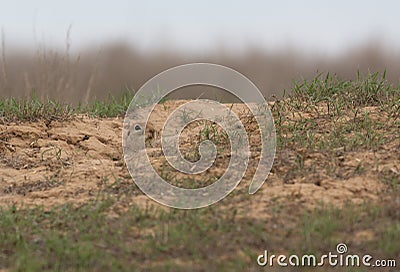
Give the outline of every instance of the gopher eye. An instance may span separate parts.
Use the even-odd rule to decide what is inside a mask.
[[[141,126],[137,124],[134,126],[134,130],[137,131],[138,131],[142,130]]]

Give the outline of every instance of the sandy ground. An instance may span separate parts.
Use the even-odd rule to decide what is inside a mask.
[[[15,205],[19,206],[42,205],[46,207],[68,203],[79,204],[98,197],[100,191],[122,196],[127,203],[140,205],[149,200],[134,184],[125,166],[122,151],[122,130],[123,118],[90,118],[86,116],[78,116],[66,121],[41,121],[30,123],[7,123],[0,125],[0,205]],[[250,216],[263,214],[269,216],[265,209],[273,203],[292,201],[310,208],[326,203],[341,205],[349,202],[358,203],[379,201],[383,197],[388,185],[381,181],[381,173],[391,173],[398,176],[400,172],[399,140],[379,150],[345,153],[338,149],[334,156],[316,152],[305,152],[303,157],[305,173],[298,177],[292,167],[303,150],[277,150],[273,169],[261,190],[246,200],[246,213]],[[164,118],[183,101],[169,102],[157,107],[152,116],[152,122],[157,130],[161,130]],[[159,149],[159,142],[148,149],[154,166],[159,170],[163,164],[162,154]],[[253,151],[248,171],[244,179],[244,185],[250,181],[256,164],[257,155]],[[222,160],[220,164],[215,165],[207,174],[219,176],[225,170],[226,162]],[[243,105],[238,104],[233,107],[234,111],[243,116],[246,111]],[[330,162],[337,167],[333,176],[327,174],[326,167]],[[184,145],[191,143],[189,132],[182,140]],[[259,134],[250,139],[254,145],[259,141]],[[246,190],[242,190],[239,194],[246,194]],[[358,171],[361,164],[363,171]]]

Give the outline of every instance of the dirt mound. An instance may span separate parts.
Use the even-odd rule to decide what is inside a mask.
[[[148,200],[134,184],[125,166],[122,151],[122,132],[123,118],[92,118],[82,115],[67,121],[40,121],[29,123],[8,123],[0,125],[0,205],[42,205],[50,207],[68,202],[79,204],[98,197],[101,192],[118,195],[129,199],[129,203],[139,203]],[[339,206],[349,202],[357,203],[379,201],[381,194],[391,185],[381,181],[383,176],[398,176],[400,172],[400,140],[388,143],[383,149],[346,152],[340,149],[330,153],[298,149],[278,148],[273,169],[262,189],[251,197],[245,208],[250,210],[250,216],[269,215],[263,212],[272,203],[291,201],[312,208],[324,202]],[[157,107],[150,118],[156,129],[161,130],[164,119],[178,106],[184,101],[169,101]],[[156,143],[147,151],[157,171],[165,171],[165,161],[160,150],[160,144]],[[248,185],[257,164],[257,149],[253,149],[248,171],[242,183]],[[207,173],[214,177],[219,176],[224,172],[227,158],[222,156],[221,162]],[[242,118],[246,118],[247,108],[241,104],[236,104],[231,108]],[[192,133],[185,133],[181,141],[185,146],[201,138],[191,137]],[[260,146],[260,136],[253,132],[251,138],[252,146]],[[251,122],[246,122],[246,129],[250,130],[257,126]],[[247,187],[240,185],[240,193],[246,194]]]

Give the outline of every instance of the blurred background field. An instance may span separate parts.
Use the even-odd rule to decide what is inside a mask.
[[[386,71],[387,80],[397,85],[400,77],[400,27],[395,12],[400,7],[396,1],[361,1],[326,3],[311,0],[302,5],[293,1],[278,3],[267,1],[229,1],[189,3],[178,1],[118,1],[110,3],[88,1],[84,3],[73,1],[58,3],[47,1],[36,3],[25,1],[15,1],[3,4],[0,12],[1,42],[0,75],[0,97],[31,97],[35,89],[39,99],[52,98],[69,103],[88,102],[105,99],[109,94],[117,97],[128,90],[138,90],[142,84],[158,73],[177,65],[194,62],[211,62],[228,66],[242,73],[252,80],[270,101],[275,96],[280,97],[285,90],[289,90],[295,80],[314,78],[316,74],[329,72],[343,79],[355,79],[358,69],[361,73]],[[225,92],[204,88],[188,88],[172,95],[176,98],[194,98],[199,97],[226,100],[232,100]]]

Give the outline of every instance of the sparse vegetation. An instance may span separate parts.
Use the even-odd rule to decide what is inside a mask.
[[[306,80],[300,84],[296,83],[293,89],[293,93],[288,100],[279,101],[273,106],[277,115],[276,122],[278,129],[278,142],[281,147],[293,145],[310,149],[327,151],[342,147],[347,151],[363,148],[367,149],[376,148],[386,142],[400,137],[397,129],[394,134],[388,133],[382,133],[389,127],[395,128],[399,123],[397,113],[400,103],[400,89],[392,87],[385,79],[385,72],[380,78],[378,72],[361,78],[359,74],[356,81],[344,81],[328,74],[323,79],[321,74],[311,81]]]
[[[266,249],[274,254],[301,254],[314,253],[318,255],[334,252],[337,243],[346,243],[353,254],[370,254],[377,258],[396,258],[399,266],[400,212],[400,160],[400,88],[388,84],[384,74],[357,75],[355,81],[345,81],[330,75],[319,75],[313,80],[296,83],[290,95],[272,105],[278,140],[278,147],[274,166],[268,183],[255,196],[248,196],[246,189],[241,187],[218,204],[200,210],[188,211],[162,207],[149,200],[136,200],[141,193],[126,172],[121,155],[110,153],[91,161],[97,168],[107,168],[109,172],[89,172],[89,164],[82,169],[95,179],[90,188],[78,186],[63,196],[67,199],[72,196],[79,201],[54,205],[44,206],[3,201],[0,210],[0,269],[39,271],[87,270],[92,271],[185,271],[189,270],[238,271],[257,269],[256,257]],[[26,196],[41,191],[64,188],[72,183],[71,178],[79,169],[79,156],[87,160],[94,156],[86,142],[93,140],[107,146],[106,136],[79,132],[77,137],[63,134],[57,139],[51,136],[54,131],[46,131],[45,136],[8,134],[6,129],[0,131],[0,167],[27,171],[41,166],[48,174],[35,181],[25,180],[19,183],[0,177],[0,197]],[[128,93],[119,100],[112,97],[105,101],[75,107],[50,100],[43,102],[34,95],[30,100],[7,99],[0,101],[1,124],[49,121],[65,122],[80,115],[87,115],[91,118],[119,116],[125,112],[132,96]],[[215,141],[221,153],[213,171],[202,175],[202,185],[212,183],[225,166],[226,135],[213,123],[197,123],[195,137],[187,137],[183,143],[197,144],[204,139]],[[158,159],[154,166],[162,176],[178,186],[192,188],[197,180],[175,175],[164,161]],[[249,181],[257,159],[257,149],[252,150],[253,154],[244,180]],[[245,125],[256,142],[258,136],[253,128],[254,122],[243,112],[241,118],[246,118]],[[194,161],[199,158],[195,150],[187,149],[186,158]],[[158,105],[165,110],[170,108],[171,100]],[[16,137],[25,138],[28,144],[12,140]],[[27,147],[28,158],[17,151]],[[78,178],[88,182],[84,171]],[[43,137],[49,137],[49,144],[43,144]],[[110,144],[105,150],[118,149]],[[370,188],[370,183],[380,189]]]
[[[44,101],[37,98],[36,91],[34,91],[31,99],[17,99],[13,98],[0,100],[0,121],[36,121],[41,119],[43,120],[52,121],[56,120],[61,121],[66,120],[77,114],[87,114],[92,117],[113,117],[125,114],[126,111],[134,95],[134,91],[128,91],[123,94],[120,99],[117,99],[111,95],[104,101],[96,101],[84,105],[80,104],[74,107],[73,105],[59,102],[48,98]]]

